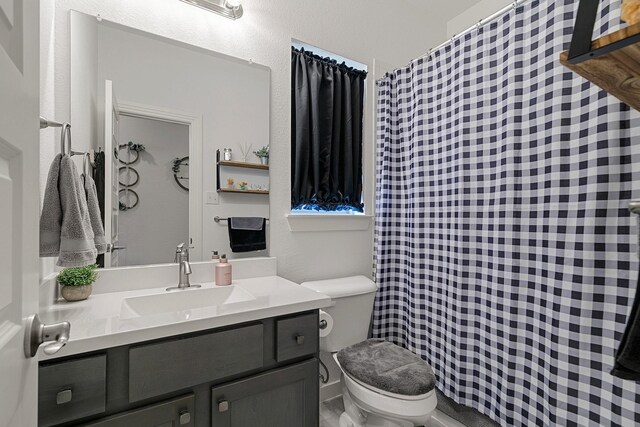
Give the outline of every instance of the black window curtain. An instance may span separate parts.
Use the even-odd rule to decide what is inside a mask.
[[[367,73],[346,66],[328,58],[322,58],[308,51],[292,48],[291,64],[292,70],[291,84],[292,88],[292,208],[318,210],[348,210],[363,211],[362,196],[362,142],[364,86]]]

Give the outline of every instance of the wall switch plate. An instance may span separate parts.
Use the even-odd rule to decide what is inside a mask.
[[[214,205],[218,205],[219,203],[219,196],[217,192],[207,192],[206,195],[206,204]]]

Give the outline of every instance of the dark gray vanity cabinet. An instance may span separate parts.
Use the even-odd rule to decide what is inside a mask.
[[[221,386],[212,388],[212,427],[256,427],[310,426],[318,424],[318,404],[317,361],[311,360],[305,362]]]
[[[319,402],[318,365],[318,310],[311,311],[134,344],[39,363],[39,426],[65,426],[78,425],[106,427],[134,426],[147,427],[221,427],[266,426],[317,427]]]

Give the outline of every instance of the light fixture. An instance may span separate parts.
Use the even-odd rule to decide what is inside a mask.
[[[243,9],[240,0],[180,0],[184,2],[218,14],[227,18],[235,20],[243,16]]]

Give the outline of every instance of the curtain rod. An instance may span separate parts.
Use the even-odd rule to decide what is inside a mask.
[[[514,2],[507,6],[499,10],[493,14],[481,20],[476,24],[459,33],[460,34],[455,34],[449,39],[439,45],[430,49],[427,52],[411,61],[412,62],[429,56],[433,52],[439,49],[448,45],[454,41],[458,38],[474,30],[474,29],[478,29],[484,25],[493,21],[500,17],[506,13],[524,3],[529,0],[515,0]]]

